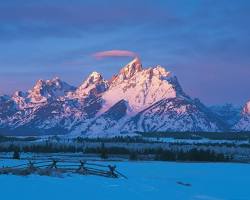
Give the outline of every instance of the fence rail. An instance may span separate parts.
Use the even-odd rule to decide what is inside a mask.
[[[0,175],[5,174],[19,175],[22,176],[33,174],[52,176],[65,174],[68,173],[73,173],[83,175],[93,175],[106,177],[113,178],[123,178],[128,179],[125,175],[118,171],[116,166],[114,165],[106,165],[95,163],[91,163],[87,161],[79,160],[81,161],[61,161],[53,159],[54,160],[48,160],[36,162],[31,160],[24,164],[22,164],[14,166],[6,166],[0,167]]]

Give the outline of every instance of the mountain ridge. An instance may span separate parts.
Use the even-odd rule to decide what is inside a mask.
[[[109,80],[105,80],[99,72],[92,72],[82,83],[79,87],[72,86],[62,81],[57,77],[50,80],[38,80],[32,89],[26,92],[17,91],[11,96],[0,96],[0,129],[9,132],[22,135],[26,132],[37,134],[63,134],[101,137],[109,135],[120,135],[133,134],[137,132],[168,131],[194,131],[221,132],[231,130],[241,131],[247,129],[241,129],[240,121],[231,129],[232,124],[227,121],[226,117],[230,116],[230,113],[224,118],[218,110],[208,108],[197,99],[193,99],[184,92],[176,76],[174,76],[162,66],[158,65],[154,67],[143,68],[140,59],[136,57],[126,65],[115,75]],[[247,112],[241,120],[246,119],[250,111],[250,104],[246,104],[243,111]]]

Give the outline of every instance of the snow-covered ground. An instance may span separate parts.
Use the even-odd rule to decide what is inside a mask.
[[[8,175],[0,175],[0,199],[13,200],[19,199],[32,200],[39,200],[56,199],[60,200],[69,199],[87,199],[96,200],[105,199],[112,200],[114,199],[125,200],[131,199],[144,200],[162,199],[177,200],[250,200],[250,194],[249,188],[250,182],[250,165],[246,164],[218,163],[186,163],[164,162],[115,162],[119,170],[128,176],[128,180],[124,179],[112,179],[94,176],[89,176],[73,175],[62,178],[32,175],[27,177],[23,177]],[[15,161],[0,160],[0,165],[13,165]],[[179,184],[178,183],[190,184],[190,186]]]

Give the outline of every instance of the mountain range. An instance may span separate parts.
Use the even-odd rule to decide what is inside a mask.
[[[36,135],[59,134],[68,134],[72,136],[83,136],[96,137],[120,135],[132,135],[138,132],[161,132],[168,131],[195,132],[199,131],[206,132],[245,131],[250,131],[250,101],[241,109],[229,104],[222,106],[216,106],[208,107],[201,103],[199,99],[193,99],[184,92],[178,81],[177,77],[173,75],[163,67],[159,66],[151,67],[143,69],[141,62],[139,58],[135,58],[109,80],[105,80],[99,72],[92,72],[78,88],[70,85],[56,77],[50,80],[38,80],[33,88],[27,92],[17,91],[12,96],[4,95],[0,96],[0,133],[8,135]]]

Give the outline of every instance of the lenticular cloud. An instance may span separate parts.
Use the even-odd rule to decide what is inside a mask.
[[[106,51],[98,52],[92,55],[97,59],[102,59],[106,57],[137,57],[137,54],[135,52],[124,50],[109,50],[111,51]]]

